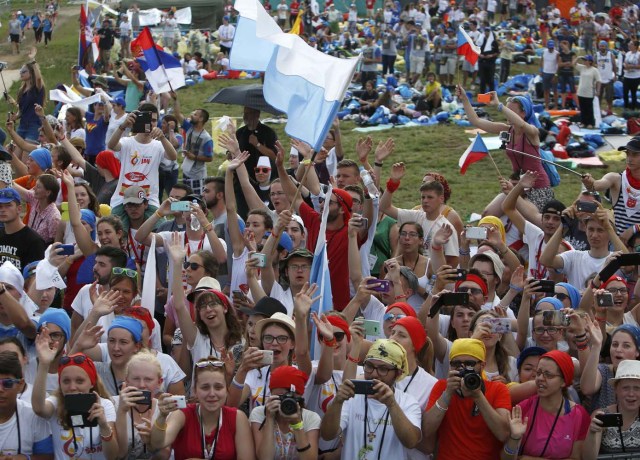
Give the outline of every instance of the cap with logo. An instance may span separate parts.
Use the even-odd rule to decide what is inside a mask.
[[[123,196],[123,205],[130,204],[142,204],[147,200],[147,196],[143,188],[139,186],[131,186],[126,189]]]

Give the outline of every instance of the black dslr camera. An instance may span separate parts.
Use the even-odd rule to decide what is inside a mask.
[[[280,408],[281,412],[285,415],[291,415],[295,414],[298,410],[298,405],[302,405],[304,402],[304,398],[296,395],[294,392],[289,391],[279,396],[280,404]]]
[[[479,373],[472,369],[465,369],[460,371],[458,375],[463,379],[464,384],[467,389],[472,391],[477,389],[481,386],[482,382],[482,378]]]

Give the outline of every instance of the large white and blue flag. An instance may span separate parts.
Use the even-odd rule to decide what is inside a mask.
[[[289,116],[284,131],[289,135],[311,145],[318,152],[338,111],[346,90],[354,72],[360,57],[345,59],[330,56],[311,47],[298,35],[284,33],[258,0],[236,0],[234,7],[240,14],[239,20],[230,54],[230,68],[237,70],[265,71],[263,92],[266,101]]]

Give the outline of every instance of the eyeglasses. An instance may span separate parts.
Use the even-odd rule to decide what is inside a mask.
[[[533,329],[533,332],[539,335],[543,335],[545,332],[550,335],[556,334],[557,333],[559,329],[555,327],[537,327]]]
[[[198,269],[203,266],[194,262],[185,261],[183,264],[183,267],[185,270],[189,268],[194,271]]]
[[[567,294],[561,293],[555,293],[554,295],[558,300],[563,301],[570,298]]]
[[[561,375],[557,374],[553,374],[547,371],[536,370],[536,376],[538,377],[542,376],[547,380],[557,377],[561,377]]]
[[[398,368],[394,367],[380,366],[375,366],[369,362],[365,361],[364,365],[363,366],[365,372],[370,374],[374,372],[375,371],[381,377],[385,377],[390,371],[394,371]]]
[[[29,73],[28,69],[22,69],[18,72],[21,74],[24,74]]]
[[[114,267],[112,270],[112,274],[115,275],[124,275],[130,278],[137,279],[138,275],[137,271],[131,269],[120,267]]]
[[[3,378],[5,379],[0,379],[0,386],[4,389],[11,389],[16,385],[18,385],[21,381],[21,379],[9,378]]]
[[[304,271],[310,270],[311,266],[307,264],[301,265],[295,264],[291,264],[287,266],[294,271],[301,271],[306,272]]]
[[[279,192],[271,192],[270,195],[272,197],[283,196],[286,194],[282,191],[277,191]]]
[[[279,344],[285,344],[291,338],[287,335],[274,336],[272,335],[266,335],[262,336],[262,342],[267,344],[271,344],[275,341]]]
[[[456,292],[465,293],[469,293],[473,295],[479,295],[483,294],[483,293],[482,289],[478,288],[470,287],[459,287],[456,291]]]
[[[344,339],[346,335],[346,333],[342,332],[334,332],[334,337],[337,342],[342,342]]]
[[[255,167],[254,170],[257,173],[267,173],[271,171],[271,168],[261,167]]]
[[[60,332],[50,332],[49,335],[49,337],[52,341],[57,342],[61,342],[65,337],[64,333]]]
[[[411,232],[403,231],[399,233],[400,237],[404,238],[408,237],[415,238],[419,237],[419,234],[416,232]]]
[[[450,362],[450,368],[456,369],[465,368],[474,368],[479,362],[480,361],[472,360],[453,360],[451,361]]]
[[[59,364],[62,365],[66,365],[72,362],[79,365],[83,364],[86,360],[88,356],[82,355],[77,355],[72,357],[68,356],[64,356],[60,358]]]
[[[383,320],[386,321],[396,321],[407,316],[406,314],[398,314],[386,313],[385,315],[384,313]]]
[[[628,293],[628,289],[626,288],[607,288],[607,291],[614,295],[619,294],[626,294]]]
[[[353,205],[354,204],[361,205],[362,203],[362,201],[356,198],[352,198]]]
[[[220,304],[212,301],[213,302],[208,302],[200,305],[197,307],[200,311],[201,310],[213,309],[222,304]]]
[[[496,275],[493,273],[489,273],[481,272],[481,274],[485,277],[492,277]]]
[[[225,363],[222,361],[214,361],[206,360],[208,361],[203,361],[195,363],[195,367],[202,369],[208,367],[220,368],[224,367]]]

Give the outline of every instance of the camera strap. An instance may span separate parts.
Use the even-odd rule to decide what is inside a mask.
[[[198,405],[197,409],[198,417],[201,429],[201,435],[202,449],[203,459],[208,459],[212,460],[215,459],[216,452],[217,446],[217,442],[222,426],[223,411],[223,407],[220,408],[219,419],[217,428],[214,440],[211,446],[211,452],[207,449],[206,445],[206,441],[204,429],[204,423],[201,416],[200,405]]]
[[[621,443],[621,447],[623,452],[626,452],[626,450],[623,437],[622,426],[618,426],[618,430],[619,438]],[[618,405],[616,405],[616,412],[619,413],[620,413]]]
[[[544,446],[541,452],[537,457],[544,457],[547,448],[554,431],[556,425],[563,407],[566,405],[570,410],[570,405],[568,400],[563,397],[560,405],[556,414],[555,418],[548,435]],[[534,410],[533,417],[529,425],[529,429],[524,441],[521,445],[519,454],[522,455],[523,450],[534,427],[540,400],[538,396]]]

